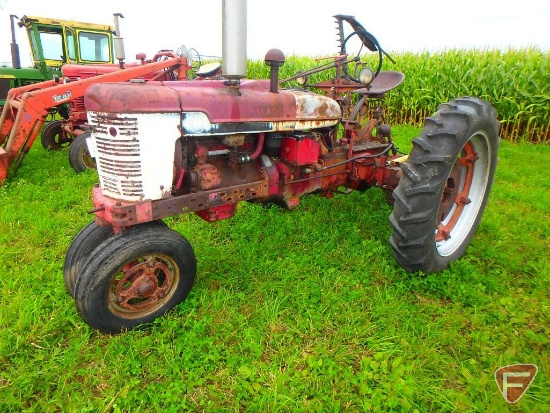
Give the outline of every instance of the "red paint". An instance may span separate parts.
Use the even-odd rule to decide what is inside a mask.
[[[195,212],[199,217],[208,222],[213,222],[229,218],[235,215],[237,208],[237,204],[227,204],[203,210],[197,211]]]
[[[296,104],[294,96],[290,93],[281,92],[276,94],[269,92],[269,81],[257,80],[246,80],[241,83],[238,91],[230,88],[222,81],[210,80],[206,82],[182,81],[166,83],[162,82],[149,82],[146,87],[140,84],[121,83],[109,84],[106,88],[99,85],[93,85],[89,87],[85,96],[85,103],[87,110],[103,112],[117,113],[202,112],[207,115],[211,123],[238,122],[249,122],[296,121]]]
[[[148,222],[153,220],[153,209],[151,201],[131,202],[122,202],[111,198],[104,195],[99,185],[94,186],[92,196],[94,205],[96,222],[101,225],[111,225],[114,227],[124,227],[134,225],[143,222]]]
[[[320,144],[313,139],[308,137],[298,139],[291,137],[282,139],[281,152],[281,159],[285,162],[298,166],[311,164],[316,162],[319,160],[320,150]]]
[[[119,64],[84,65],[68,64],[62,67],[63,77],[68,79],[73,82],[114,72],[121,70]],[[69,100],[70,114],[70,120],[65,127],[70,134],[77,135],[78,128],[87,122],[86,108],[84,102],[84,96]],[[168,72],[164,70],[158,70],[146,74],[142,77],[145,79],[170,80]],[[140,66],[144,63],[134,62],[124,64],[126,69]]]

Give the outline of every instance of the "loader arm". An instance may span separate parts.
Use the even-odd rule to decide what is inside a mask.
[[[161,60],[77,81],[66,83],[59,83],[59,79],[42,82],[10,90],[4,108],[0,117],[0,187],[8,176],[8,172],[11,166],[15,162],[12,173],[15,173],[21,162],[32,146],[41,129],[50,108],[66,103],[72,100],[83,96],[90,85],[98,83],[117,82],[122,82],[141,77],[153,72],[165,69],[178,71],[178,80],[183,80],[187,78],[186,72],[190,69],[186,58],[173,57],[165,60]]]

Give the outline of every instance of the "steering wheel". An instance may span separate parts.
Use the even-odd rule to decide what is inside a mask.
[[[191,68],[190,70],[195,73],[198,71],[202,64],[201,56],[200,55],[195,48],[188,48],[184,45],[182,45],[177,48],[176,54],[181,57],[185,57],[187,59],[187,63]]]
[[[191,70],[196,73],[200,68],[202,64],[202,60],[200,55],[196,49],[191,47],[188,51],[188,63],[191,67]]]
[[[382,67],[384,53],[375,37],[365,30],[356,30],[347,36],[342,43],[341,50],[341,54],[348,55],[348,63],[343,64],[344,77],[357,83],[362,83],[359,79],[359,73],[363,68],[370,67],[374,72],[373,80],[379,74]],[[351,53],[347,50],[357,50],[357,53]],[[363,49],[367,49],[372,53],[368,53]]]

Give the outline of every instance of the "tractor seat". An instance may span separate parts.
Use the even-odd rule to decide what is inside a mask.
[[[222,66],[220,62],[213,62],[201,66],[196,72],[197,75],[202,78],[210,77],[216,74],[220,71],[221,67]]]
[[[405,77],[403,73],[395,71],[381,71],[378,75],[372,82],[368,88],[367,87],[359,89],[352,91],[355,93],[362,94],[374,97],[383,97],[384,94],[400,85],[404,81]]]

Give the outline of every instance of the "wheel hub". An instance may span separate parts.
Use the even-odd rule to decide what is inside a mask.
[[[146,279],[141,281],[136,289],[137,296],[138,295],[144,297],[149,296],[153,294],[156,288],[156,284],[155,284],[154,280],[149,277],[149,278]]]
[[[444,189],[440,206],[439,211],[439,216],[441,221],[444,221],[447,216],[451,210],[456,201],[458,193],[458,188],[460,181],[460,167],[455,167],[448,178]]]
[[[472,185],[475,161],[480,157],[475,151],[472,143],[468,142],[462,150],[461,154],[457,159],[450,174],[445,186],[440,203],[436,237],[436,242],[446,241],[451,238],[452,232],[460,218],[465,208],[471,201],[469,196]]]
[[[114,302],[120,311],[144,312],[156,307],[160,301],[165,297],[172,286],[171,270],[163,261],[154,258],[141,262],[133,262],[125,266],[120,277],[113,280],[112,287],[114,295]]]

